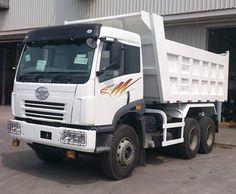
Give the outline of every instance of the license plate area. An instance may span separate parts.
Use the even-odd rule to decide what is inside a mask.
[[[51,140],[52,138],[52,133],[50,132],[44,131],[40,131],[40,138],[45,139]]]

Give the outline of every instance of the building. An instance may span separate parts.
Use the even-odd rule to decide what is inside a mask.
[[[15,71],[13,69],[16,65],[20,52],[16,45],[23,40],[26,32],[32,29],[46,26],[61,25],[67,20],[74,20],[92,18],[136,12],[143,10],[150,12],[154,12],[164,16],[166,31],[166,38],[184,43],[196,47],[219,53],[229,50],[231,54],[230,61],[230,75],[229,98],[236,100],[236,87],[234,83],[236,82],[236,50],[236,0],[68,0],[0,0],[0,92],[0,104],[10,104],[10,96],[12,89],[14,75]]]

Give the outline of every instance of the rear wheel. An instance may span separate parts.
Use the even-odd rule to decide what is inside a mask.
[[[199,120],[199,124],[201,129],[201,137],[200,144],[199,153],[202,153],[207,154],[211,152],[213,148],[215,139],[215,125],[213,119],[212,119],[208,117],[203,117]]]
[[[128,177],[132,172],[135,167],[136,164],[138,159],[139,148],[138,137],[134,129],[131,127],[127,125],[122,125],[122,126],[118,128],[114,134],[111,145],[111,149],[110,152],[103,154],[101,158],[101,168],[102,168],[105,175],[112,178],[117,180]]]
[[[200,128],[197,120],[192,118],[187,118],[185,119],[184,136],[184,142],[180,144],[177,145],[177,149],[178,155],[182,158],[186,159],[190,159],[195,157],[198,151],[200,143]]]

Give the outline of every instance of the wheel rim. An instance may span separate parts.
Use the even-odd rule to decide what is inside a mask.
[[[117,149],[117,161],[120,165],[122,167],[126,167],[130,165],[134,160],[135,156],[135,147],[132,142],[131,142],[129,138],[123,138],[119,143]]]
[[[195,150],[197,146],[198,139],[197,134],[197,130],[193,127],[192,127],[189,134],[189,143],[191,150]]]
[[[206,142],[208,146],[211,146],[213,142],[214,137],[213,132],[213,128],[210,126],[208,126],[206,130]]]

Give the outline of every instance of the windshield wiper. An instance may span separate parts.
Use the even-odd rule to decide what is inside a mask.
[[[69,71],[71,72],[57,72],[58,74],[53,77],[52,78],[52,82],[55,81],[53,82],[60,81],[65,81],[69,83],[71,82],[72,77],[76,76],[74,75],[88,74],[88,72],[86,71],[79,71],[81,72],[75,71],[76,72]]]
[[[36,80],[40,78],[42,76],[50,75],[49,74],[49,72],[28,72],[24,74],[19,76],[19,78],[21,81]]]
[[[22,81],[25,81],[25,79],[28,80],[29,79],[33,79],[36,75],[33,74],[37,74],[40,72],[28,72],[26,73],[25,73],[21,75],[19,75],[19,79]]]
[[[54,80],[61,81],[68,81],[66,82],[70,83],[71,78],[66,76],[68,76],[68,74],[72,73],[70,72],[54,72],[57,73],[53,78],[52,76],[52,83]],[[77,73],[76,71],[75,73]]]

